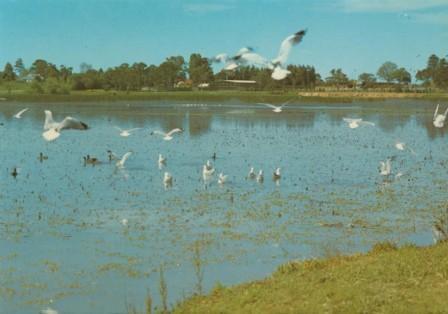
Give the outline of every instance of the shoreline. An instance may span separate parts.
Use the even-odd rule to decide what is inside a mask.
[[[368,253],[345,256],[332,256],[322,259],[299,261],[293,261],[280,266],[274,273],[264,279],[229,287],[218,285],[207,295],[196,295],[181,302],[175,306],[173,313],[321,313],[325,312],[350,313],[383,312],[398,313],[413,312],[420,313],[425,312],[438,313],[444,312],[448,306],[446,291],[448,284],[448,242],[444,241],[424,248],[409,244],[399,248],[390,243],[381,243],[374,246]]]
[[[435,101],[443,102],[448,100],[448,93],[420,93],[374,92],[352,91],[336,91],[328,92],[318,91],[271,92],[263,91],[183,91],[161,92],[122,92],[96,90],[92,91],[73,92],[63,95],[55,94],[39,94],[19,93],[13,92],[10,94],[0,93],[0,104],[5,101],[50,102],[89,102],[96,101],[100,102],[105,101],[154,101],[161,100],[220,101],[234,99],[238,99],[244,101],[272,102],[276,103],[288,101],[303,102],[328,102],[349,103],[355,101],[373,101],[390,100],[409,99]]]

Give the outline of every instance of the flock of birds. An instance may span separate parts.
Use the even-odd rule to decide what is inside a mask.
[[[272,70],[271,77],[275,80],[284,80],[291,72],[286,67],[286,63],[292,47],[300,43],[308,30],[301,30],[291,35],[290,35],[283,40],[280,46],[278,54],[274,59],[270,60],[254,52],[254,49],[250,47],[242,47],[235,55],[231,56],[225,53],[221,53],[210,59],[212,62],[219,63],[225,63],[223,70],[234,70],[241,66],[250,64],[255,65]]]
[[[42,136],[47,141],[53,141],[60,137],[61,131],[68,129],[85,130],[89,128],[87,124],[79,120],[69,116],[65,117],[61,122],[55,122],[51,111],[45,110],[45,118]],[[129,151],[120,157],[109,150],[108,153],[109,162],[115,161],[116,169],[124,169],[127,161],[133,152]],[[448,107],[443,113],[439,113],[439,103],[434,111],[433,122],[434,127],[439,128],[443,128],[448,114]],[[365,121],[360,118],[342,118],[349,128],[354,129],[364,126],[375,126],[374,122]],[[164,141],[171,141],[176,134],[183,132],[182,128],[175,128],[167,132],[156,130],[151,132],[151,135],[155,134],[160,136]],[[208,159],[202,168],[202,177],[205,182],[210,182],[215,174],[215,169]],[[389,158],[384,161],[380,161],[379,174],[389,179],[392,173],[392,159]],[[261,168],[256,174],[254,167],[250,167],[247,178],[255,180],[259,183],[264,183],[264,173]],[[283,109],[290,101],[287,101],[278,106],[266,103],[257,103],[260,105],[264,105],[270,108],[275,113],[281,113]],[[172,173],[164,172],[163,181],[165,188],[171,187],[174,181]],[[115,127],[120,132],[119,135],[123,137],[128,137],[134,132],[142,128],[123,129]],[[408,150],[415,155],[415,152],[403,142],[397,141],[394,148],[401,151]],[[100,160],[95,157],[88,155],[83,157],[84,163],[94,165],[100,163]],[[272,175],[273,179],[278,186],[281,178],[281,168],[276,168]],[[162,169],[167,164],[167,158],[159,153],[158,162],[159,169]],[[229,177],[221,171],[218,176],[217,181],[220,185],[224,185]],[[13,115],[15,119],[21,119],[23,114],[30,109],[26,108]],[[15,178],[18,174],[18,168],[14,167],[11,174]],[[49,158],[41,153],[38,158],[41,162]],[[403,174],[399,172],[395,174],[395,178],[400,178]],[[212,159],[216,160],[216,153],[213,153]]]

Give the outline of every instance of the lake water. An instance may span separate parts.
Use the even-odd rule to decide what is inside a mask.
[[[148,290],[156,305],[160,305],[159,286],[159,269],[163,268],[170,305],[199,290],[209,291],[218,283],[230,285],[265,277],[287,260],[322,257],[334,254],[367,251],[375,242],[389,240],[399,243],[432,244],[432,224],[447,205],[447,179],[448,151],[444,129],[436,129],[431,125],[435,103],[417,100],[334,104],[314,103],[293,104],[277,115],[263,106],[233,100],[225,102],[203,102],[195,104],[188,101],[36,104],[0,102],[0,205],[0,308],[2,313],[37,313],[48,306],[62,313],[126,313],[127,303],[142,309]],[[55,142],[47,142],[42,138],[44,109],[52,110],[56,122],[68,115],[78,118],[91,126],[87,131],[67,130]],[[221,187],[215,178],[208,182],[202,180],[202,166],[209,158],[217,171],[229,175],[228,182]],[[132,150],[124,169],[118,169],[106,157],[109,149],[120,155]],[[168,130],[181,126],[185,131],[168,142],[150,132],[156,130]],[[342,117],[360,117],[377,125],[349,129]],[[392,157],[392,176],[386,181],[379,173],[379,162]],[[246,178],[251,166],[265,171],[264,184]],[[165,170],[173,174],[175,184],[166,190],[162,181]],[[102,160],[98,166],[84,165],[82,157],[88,154]],[[115,126],[123,128],[144,128],[127,137],[121,137]],[[159,169],[157,161],[159,152],[168,158],[166,167]],[[271,179],[276,167],[281,167],[282,177],[278,184]],[[11,116],[25,106],[30,108],[19,121]],[[396,141],[404,142],[411,150],[399,151],[395,147]],[[20,169],[17,178],[10,175],[14,167]],[[41,162],[38,158],[41,151],[48,159]]]

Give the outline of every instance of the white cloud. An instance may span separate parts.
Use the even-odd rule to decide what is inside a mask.
[[[448,7],[448,0],[342,0],[341,5],[344,10],[352,12],[372,11],[377,12],[390,12],[411,11],[415,11],[419,10],[445,6]]]
[[[230,5],[220,4],[197,3],[195,4],[190,4],[184,5],[184,10],[189,13],[208,13],[219,12],[229,10],[234,8],[234,7]]]

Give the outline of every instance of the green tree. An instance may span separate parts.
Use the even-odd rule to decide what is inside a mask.
[[[376,79],[375,75],[370,73],[363,73],[358,76],[358,80],[361,84],[361,87],[364,88],[369,88],[375,85]]]
[[[386,62],[378,69],[377,74],[378,77],[389,83],[393,81],[395,79],[394,74],[394,73],[398,68],[398,66],[394,63],[387,61],[389,62]]]
[[[192,83],[197,84],[209,82],[213,80],[213,72],[210,66],[208,59],[203,57],[200,54],[194,53],[190,55],[188,70],[189,78],[194,82]]]
[[[5,66],[2,75],[2,79],[6,81],[14,81],[16,78],[16,76],[13,69],[12,65],[8,62]]]
[[[15,63],[14,68],[15,72],[20,79],[26,75],[26,69],[24,65],[23,60],[20,58],[18,58]]]
[[[411,75],[404,67],[398,69],[393,72],[393,79],[399,83],[410,83],[411,81]]]
[[[338,87],[342,85],[347,85],[349,82],[349,80],[346,74],[342,72],[343,71],[339,68],[340,69],[332,69],[330,72],[330,76],[326,78],[326,82],[332,85],[336,85]]]

